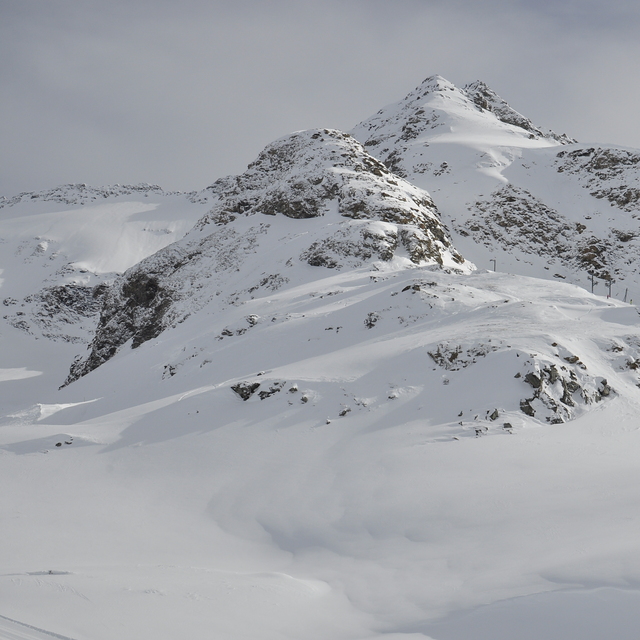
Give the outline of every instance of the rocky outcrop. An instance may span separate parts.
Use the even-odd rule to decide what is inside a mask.
[[[179,267],[181,258],[186,258],[183,254],[176,255],[176,250],[161,254],[156,261],[146,261],[132,268],[114,283],[105,296],[96,333],[89,347],[91,351],[89,356],[84,360],[76,360],[71,367],[70,373],[63,386],[93,370],[111,358],[124,343],[131,341],[132,349],[157,336],[167,327],[165,316],[173,303],[179,299],[177,288],[170,277]]]
[[[490,248],[498,246],[504,250],[515,254],[522,253],[556,259],[572,270],[585,272],[606,281],[623,275],[640,256],[640,246],[637,241],[638,235],[633,220],[628,221],[620,220],[618,224],[627,228],[603,228],[603,224],[592,224],[592,216],[587,216],[580,222],[572,221],[559,211],[549,206],[528,190],[509,184],[494,191],[489,197],[479,200],[469,206],[470,216],[454,225],[454,229],[462,236],[470,236],[478,243]],[[585,174],[579,174],[582,180]],[[569,153],[570,158],[576,157]]]
[[[574,150],[559,152],[556,157],[556,170],[560,173],[566,173],[577,178],[583,187],[589,190],[590,194],[599,199],[606,199],[613,205],[626,212],[640,211],[640,154],[629,150],[603,147],[582,147]]]
[[[497,346],[481,343],[470,345],[452,344],[447,342],[438,344],[432,351],[428,351],[428,354],[437,365],[448,371],[458,371],[476,363],[478,358],[484,357],[489,354],[497,350]]]
[[[477,201],[471,208],[471,216],[456,228],[461,235],[471,235],[476,241],[495,246],[496,241],[501,246],[507,248],[511,246],[523,252],[555,256],[572,251],[572,246],[578,233],[575,227],[557,211],[549,207],[528,191],[508,184],[492,193],[489,199]]]
[[[93,286],[87,286],[76,284],[68,284],[45,287],[36,293],[26,296],[22,301],[12,298],[6,298],[2,301],[6,312],[2,317],[13,327],[32,335],[36,335],[56,341],[76,343],[87,343],[97,323],[101,307],[108,288],[106,283]]]
[[[113,197],[136,194],[172,195],[180,192],[167,192],[157,185],[142,183],[135,185],[114,185],[103,187],[93,187],[82,183],[62,185],[48,190],[37,192],[23,192],[11,198],[0,197],[0,208],[11,207],[24,202],[41,202],[58,203],[66,205],[83,205]]]
[[[212,189],[219,192],[219,200],[212,209],[196,226],[200,231],[208,224],[223,225],[234,221],[237,217],[258,214],[273,216],[280,215],[295,219],[306,219],[332,215],[334,205],[342,217],[357,220],[375,220],[396,225],[408,225],[399,241],[406,246],[415,238],[438,243],[439,247],[430,253],[429,257],[436,261],[443,251],[450,250],[452,258],[461,264],[463,260],[453,249],[440,220],[434,202],[428,194],[392,174],[383,163],[369,155],[353,137],[340,131],[323,129],[295,133],[268,146],[248,168],[245,173],[232,179],[226,178],[213,185]],[[413,259],[417,263],[425,260],[417,250]],[[371,257],[367,254],[362,259]]]
[[[255,392],[260,386],[260,383],[256,382],[252,383],[244,381],[246,382],[240,382],[236,384],[231,386],[232,391],[238,395],[243,401],[247,401]]]
[[[528,371],[524,376],[519,376],[531,389],[530,396],[520,399],[520,410],[527,415],[552,424],[558,424],[566,422],[574,418],[579,407],[599,402],[613,394],[613,390],[604,377],[592,377],[584,373],[585,368],[576,357],[575,361],[570,364],[577,366],[560,365],[553,363],[535,362],[533,370]]]

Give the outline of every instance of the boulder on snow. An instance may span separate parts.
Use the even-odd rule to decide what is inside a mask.
[[[241,382],[231,386],[232,391],[237,395],[244,401],[248,400],[256,391],[260,387],[260,383],[254,382],[255,383],[247,382]]]

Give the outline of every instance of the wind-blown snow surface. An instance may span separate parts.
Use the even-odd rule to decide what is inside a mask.
[[[104,365],[59,392],[42,393],[35,408],[8,419],[0,431],[5,559],[0,584],[1,616],[71,638],[372,638],[439,637],[426,623],[452,612],[518,596],[578,586],[635,585],[640,577],[638,542],[638,358],[640,345],[636,308],[596,297],[574,286],[485,272],[461,276],[434,269],[379,262],[339,273],[303,265],[315,279],[208,314],[206,308],[136,349],[124,349]],[[552,367],[581,383],[570,405],[558,402],[564,385],[541,372]],[[535,400],[536,418],[523,413],[519,403],[533,394],[536,373],[551,400]],[[553,398],[568,411],[565,424],[549,424]],[[48,363],[60,380],[67,372],[61,362]],[[259,384],[246,401],[238,393]],[[23,380],[0,383],[17,389]]]

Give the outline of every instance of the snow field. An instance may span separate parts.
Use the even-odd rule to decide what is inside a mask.
[[[134,351],[125,346],[114,359],[55,395],[55,404],[44,394],[33,423],[2,427],[2,457],[6,477],[20,478],[3,490],[3,503],[12,521],[7,547],[13,550],[2,583],[5,616],[74,638],[171,638],[181,629],[221,637],[393,637],[454,611],[524,595],[583,585],[631,585],[638,579],[636,462],[637,433],[635,370],[619,370],[626,352],[606,350],[611,343],[629,351],[635,310],[567,285],[483,272],[465,278],[421,269],[343,273],[229,307],[212,323],[206,309]],[[532,387],[514,376],[534,352],[539,361],[562,363],[566,353],[578,355],[589,375],[606,377],[617,395],[579,408],[577,418],[565,424],[546,425],[520,412],[518,402]],[[480,344],[496,348],[480,356],[473,350],[459,369],[442,367],[427,353],[446,343],[467,350]],[[242,380],[261,384],[245,402],[230,387]],[[54,577],[27,574],[51,569],[68,572]],[[224,326],[248,330],[223,336]],[[286,383],[262,400],[258,393]],[[496,408],[500,416],[492,421],[485,413]],[[279,315],[273,322],[266,310],[275,308]],[[369,313],[380,316],[368,329]],[[259,316],[251,327],[243,319]]]

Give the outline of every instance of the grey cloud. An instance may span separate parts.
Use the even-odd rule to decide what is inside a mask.
[[[0,0],[0,79],[3,91],[0,115],[0,132],[5,150],[0,157],[0,193],[45,188],[64,182],[110,183],[148,181],[179,189],[202,188],[221,175],[242,171],[266,143],[293,130],[318,126],[347,129],[388,103],[399,99],[428,75],[438,72],[458,84],[480,78],[537,123],[585,139],[640,146],[640,132],[633,130],[640,46],[633,35],[639,12],[631,2],[560,2],[441,0],[291,0],[219,2],[154,0],[130,1]]]

